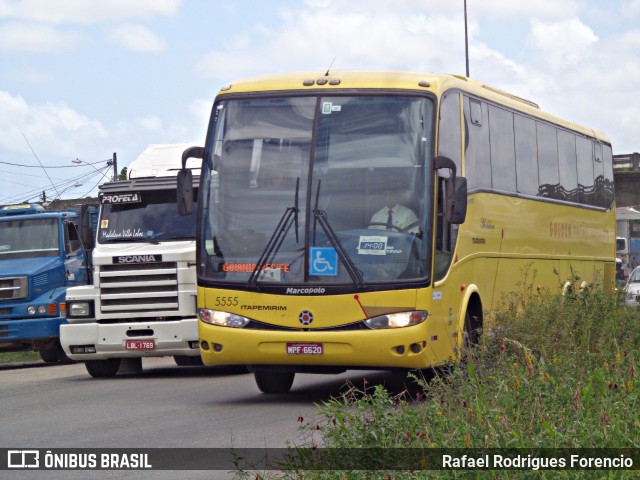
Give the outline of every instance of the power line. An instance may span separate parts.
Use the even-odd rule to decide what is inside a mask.
[[[101,184],[103,178],[107,178],[107,169],[111,169],[113,160],[111,159],[89,162],[84,161],[80,164],[57,166],[44,166],[33,149],[31,150],[41,166],[33,165],[26,165],[10,162],[0,161],[0,164],[10,165],[22,168],[41,168],[44,172],[52,187],[44,188],[32,188],[11,196],[0,195],[0,202],[9,204],[27,202],[47,195],[51,197],[58,198],[71,186],[77,183],[88,184],[95,176],[100,175],[98,181],[88,190],[84,196],[88,195],[92,191]],[[78,168],[84,166],[91,166],[94,170],[87,173],[83,173],[70,179],[65,179],[59,182],[54,183],[48,173],[46,169],[53,168]],[[4,172],[14,175],[25,175],[17,172]],[[96,169],[95,165],[104,165]],[[31,147],[26,137],[27,144]],[[15,184],[20,184],[17,182],[11,182]]]
[[[35,151],[29,142],[26,136],[25,136],[23,132],[22,135],[30,148],[32,151],[36,159],[47,176],[47,177],[54,188],[55,189],[56,188],[44,167],[40,161]],[[57,188],[56,191],[59,197],[59,194],[57,190]]]
[[[55,198],[59,198],[58,188],[64,193],[64,189],[76,183],[80,183],[85,184],[89,182],[98,175],[105,175],[101,170],[105,170],[112,167],[106,164],[102,169],[97,169],[97,171],[91,171],[57,183],[54,187],[44,188],[34,188],[9,197],[4,197],[1,203],[6,203],[11,204],[16,203],[27,202],[40,197],[43,192],[52,196],[54,191],[56,194]],[[102,177],[100,177],[97,183],[90,188],[84,196],[93,190],[101,183]]]
[[[55,169],[62,168],[78,168],[78,165],[73,165],[51,166],[44,166],[44,167],[36,165],[25,165],[8,162],[0,161],[0,164],[15,166],[25,168],[41,168],[52,169],[57,168]],[[88,164],[93,165],[106,162],[106,161],[112,161],[110,160],[105,160],[92,163],[86,162],[84,163],[90,163]]]

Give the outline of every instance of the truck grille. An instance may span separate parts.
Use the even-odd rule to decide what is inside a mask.
[[[177,263],[173,262],[161,262],[159,263],[144,263],[105,265],[100,267],[101,312],[106,313],[147,312],[172,311],[177,311],[179,307],[178,292]]]
[[[27,298],[28,296],[28,281],[27,277],[7,277],[3,278],[0,278],[0,300],[11,300]]]

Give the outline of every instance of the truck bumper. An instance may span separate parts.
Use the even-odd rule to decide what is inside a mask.
[[[61,324],[65,323],[67,319],[60,317],[48,318],[16,319],[0,321],[0,350],[12,350],[22,347],[26,350],[36,343],[41,343],[42,340],[58,338]]]
[[[198,341],[197,318],[174,321],[122,323],[114,324],[84,323],[62,325],[60,331],[60,341],[66,354],[73,360],[96,360],[114,358],[154,357],[179,355],[192,356],[199,356]],[[127,349],[127,340],[153,340],[154,349]]]

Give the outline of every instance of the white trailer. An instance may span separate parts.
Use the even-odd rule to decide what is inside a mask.
[[[105,183],[100,188],[101,209],[92,257],[92,284],[68,289],[66,297],[68,323],[61,328],[61,343],[65,352],[71,359],[85,362],[87,370],[93,377],[113,377],[123,366],[129,371],[140,371],[143,357],[174,356],[177,365],[201,365],[198,343],[196,304],[195,235],[195,216],[178,216],[176,209],[176,174],[181,166],[181,155],[188,144],[167,145],[150,145],[128,168],[128,180]],[[197,198],[200,164],[194,167],[193,196]]]

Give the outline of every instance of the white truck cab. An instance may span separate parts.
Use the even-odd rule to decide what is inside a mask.
[[[181,166],[181,154],[188,144],[151,145],[129,166],[128,180],[111,182],[100,186],[100,213],[92,256],[92,284],[67,289],[67,323],[61,330],[61,344],[66,354],[73,360],[84,361],[88,372],[94,377],[113,377],[125,364],[129,371],[140,371],[142,357],[173,356],[178,365],[201,365],[198,341],[196,306],[195,240],[195,216],[178,216],[176,208],[176,174]],[[194,168],[193,193],[196,202],[200,165]]]

